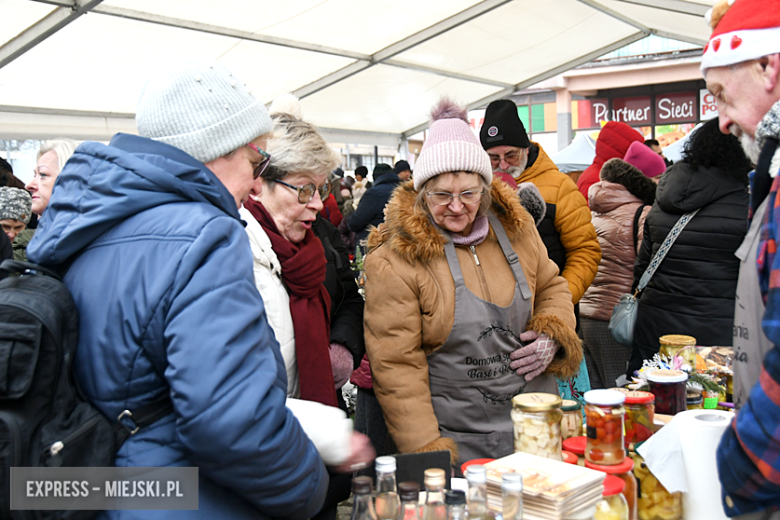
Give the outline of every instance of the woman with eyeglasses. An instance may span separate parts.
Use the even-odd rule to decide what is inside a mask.
[[[375,391],[394,442],[400,452],[423,452],[447,449],[456,468],[463,462],[475,458],[496,458],[514,453],[511,398],[525,392],[559,393],[555,377],[569,377],[577,371],[582,357],[569,288],[549,257],[531,216],[522,208],[515,192],[498,179],[494,181],[489,158],[466,121],[466,111],[445,99],[433,109],[430,131],[415,165],[414,182],[399,186],[386,208],[386,221],[369,235],[369,252],[365,260],[366,282],[365,337]]]
[[[353,424],[338,408],[343,405],[340,390],[364,355],[363,326],[363,302],[352,274],[346,249],[336,228],[319,214],[331,190],[327,175],[340,163],[340,158],[330,147],[314,125],[302,120],[297,100],[286,97],[275,102],[271,109],[275,136],[268,141],[269,164],[258,166],[253,193],[241,209],[253,253],[255,280],[264,302],[269,321],[279,343],[288,375],[288,405],[300,420],[328,466],[337,460],[340,465],[352,449],[351,461],[371,461],[374,451],[365,436],[355,433],[349,436]],[[313,519],[335,518],[337,503],[347,498],[350,491],[350,474],[332,474],[328,495],[322,511]],[[326,405],[343,420],[337,420],[321,406],[308,406],[308,401]],[[315,428],[307,427],[306,421],[316,421],[322,418]]]

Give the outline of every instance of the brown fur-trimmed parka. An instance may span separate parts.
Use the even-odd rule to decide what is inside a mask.
[[[441,437],[430,397],[427,357],[445,343],[453,326],[455,306],[455,288],[444,250],[445,238],[425,212],[415,208],[416,193],[410,180],[398,187],[386,208],[386,221],[369,234],[369,252],[365,259],[366,301],[364,317],[366,350],[370,361],[376,395],[382,408],[389,431],[400,452],[428,451],[449,448],[457,461],[457,449],[452,440]],[[558,275],[558,267],[549,258],[532,218],[522,207],[513,190],[499,179],[492,182],[492,211],[501,222],[519,259],[532,293],[533,315],[526,327],[552,337],[561,347],[546,372],[562,378],[574,376],[582,359],[582,349],[576,334],[572,300],[567,281]],[[511,304],[516,281],[491,227],[487,238],[475,248],[481,264],[478,266],[468,247],[455,245],[466,286],[478,297],[503,307]]]

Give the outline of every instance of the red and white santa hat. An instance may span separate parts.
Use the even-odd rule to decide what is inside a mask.
[[[780,52],[780,0],[721,0],[707,15],[714,30],[709,41],[705,46],[700,70],[705,73],[708,68],[727,66]]]

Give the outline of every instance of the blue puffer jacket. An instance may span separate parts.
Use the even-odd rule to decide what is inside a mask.
[[[100,518],[129,519],[308,518],[321,508],[329,480],[319,454],[285,405],[287,381],[283,360],[254,281],[250,246],[232,195],[203,164],[176,148],[136,136],[117,134],[108,146],[91,142],[81,144],[56,181],[54,193],[27,252],[31,262],[57,266],[79,252],[65,279],[80,311],[80,338],[75,369],[86,396],[110,419],[125,409],[133,410],[170,391],[176,412],[141,431],[122,445],[116,460],[116,466],[199,466],[199,511],[106,511]]]

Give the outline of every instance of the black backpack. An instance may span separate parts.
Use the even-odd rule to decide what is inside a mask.
[[[0,282],[0,520],[57,519],[90,519],[100,511],[10,511],[10,467],[113,467],[117,451],[124,441],[140,428],[148,425],[172,412],[173,407],[169,394],[132,412],[126,411],[112,421],[108,419],[85,399],[75,378],[73,367],[78,341],[78,312],[70,292],[57,274],[34,264],[7,260],[0,265],[0,271],[21,276],[9,276]]]

